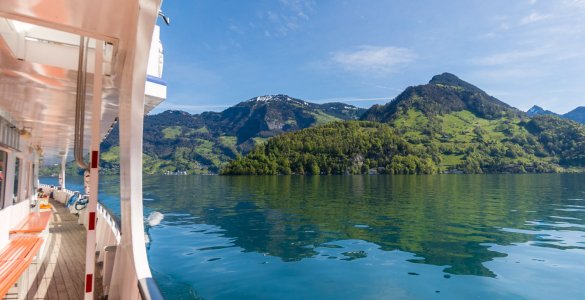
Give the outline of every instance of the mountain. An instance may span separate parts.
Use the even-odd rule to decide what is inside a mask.
[[[192,115],[186,112],[169,110],[159,114],[146,116],[144,120],[144,173],[154,173],[184,171],[192,173],[217,173],[222,164],[250,151],[255,146],[269,138],[280,134],[337,121],[358,119],[366,110],[342,103],[316,104],[283,95],[268,95],[253,98],[239,103],[221,112],[207,112]],[[118,134],[116,126],[102,144],[102,171],[114,173],[118,171]]]
[[[563,118],[573,120],[580,123],[585,124],[585,107],[583,106],[581,106],[563,115]]]
[[[575,122],[550,115],[541,115],[530,118],[524,113],[489,95],[477,87],[462,80],[452,74],[445,73],[432,77],[428,84],[408,88],[388,104],[374,106],[363,114],[362,121],[337,122],[284,134],[271,139],[265,144],[259,145],[246,156],[237,158],[223,168],[222,174],[353,174],[374,173],[411,174],[445,172],[449,173],[546,172],[556,172],[585,167],[585,127]]]
[[[535,105],[527,111],[526,114],[531,117],[539,115],[552,115],[559,116],[559,115],[551,111],[543,109],[542,107]]]
[[[409,87],[390,102],[385,105],[375,105],[363,114],[361,119],[368,121],[388,122],[393,120],[404,114],[411,109],[419,111],[428,116],[439,115],[462,111],[468,111],[481,118],[488,119],[495,119],[507,116],[519,116],[524,113],[491,96],[473,85],[468,83],[449,73],[444,73],[435,76],[430,80],[428,84],[411,87]]]
[[[205,123],[209,124],[209,128],[222,134],[236,136],[238,144],[242,144],[254,137],[268,138],[286,132],[294,131],[316,125],[323,124],[337,120],[357,119],[365,110],[349,105],[338,103],[331,103],[320,105],[289,97],[285,95],[267,95],[253,98],[247,101],[242,102],[219,113],[205,113],[201,115]]]
[[[560,115],[548,110],[546,110],[536,105],[530,109],[525,113],[529,116],[546,115],[552,115],[560,117],[566,119],[575,121],[585,125],[585,107],[581,106],[574,109],[566,114]]]

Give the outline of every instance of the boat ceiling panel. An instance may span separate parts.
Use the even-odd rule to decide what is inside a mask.
[[[98,39],[112,42],[123,37],[126,29],[123,25],[127,16],[133,12],[133,5],[132,1],[109,0],[91,1],[69,0],[2,0],[0,3],[0,16],[21,21],[76,34],[88,36]]]
[[[80,37],[79,35],[6,19],[0,17],[0,110],[20,129],[30,132],[33,146],[42,146],[45,158],[56,157],[63,153],[70,153],[74,142],[74,136],[78,58]],[[118,112],[118,90],[112,77],[107,73],[103,77],[103,86],[101,124],[101,138],[105,137],[115,122]],[[95,40],[91,39],[88,54],[88,61],[85,127],[84,149],[89,150],[92,114],[91,109],[93,85],[93,74],[95,54]],[[112,68],[114,52],[110,43],[104,58],[104,68],[108,73]]]
[[[17,61],[7,67],[4,63],[0,63],[0,106],[10,117],[14,125],[32,133],[32,144],[42,146],[45,156],[55,156],[73,146],[74,137],[76,84],[77,72],[23,61]],[[117,91],[113,86],[111,78],[104,76],[104,97],[102,103],[102,123],[101,133],[104,138],[117,117],[118,109],[118,102]],[[90,141],[91,108],[92,94],[88,93],[86,97],[85,138],[84,146],[88,149]],[[93,76],[89,74],[87,91],[92,91]],[[0,51],[0,61],[5,63],[4,51]]]
[[[2,0],[0,4],[0,115],[6,116],[20,129],[31,133],[33,146],[40,145],[43,149],[45,158],[54,157],[60,160],[59,155],[73,152],[77,77],[79,45],[80,36],[91,37],[88,52],[84,149],[88,149],[90,145],[91,104],[92,100],[95,40],[106,41],[104,52],[102,109],[100,134],[103,139],[114,124],[118,114],[121,79],[124,68],[125,57],[130,51],[129,46],[134,36],[130,28],[136,14],[136,3],[132,1],[109,0],[91,1],[69,0]],[[145,114],[166,98],[166,85],[162,98],[158,95],[147,95],[145,101]],[[162,66],[162,47],[160,61]]]

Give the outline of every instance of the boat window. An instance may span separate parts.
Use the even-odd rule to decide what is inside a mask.
[[[37,191],[38,185],[38,180],[36,180],[36,175],[35,177],[36,171],[36,164],[33,163],[32,165],[32,169],[31,174],[30,176],[32,180],[31,191],[33,195]]]
[[[29,199],[30,195],[31,195],[35,192],[32,192],[31,188],[32,184],[32,165],[29,161],[26,165],[25,171],[23,177],[24,177],[25,185],[23,189],[25,193],[24,198],[25,199]]]
[[[20,197],[20,181],[19,181],[21,165],[21,160],[20,158],[16,158],[15,162],[14,175],[14,180],[13,199],[13,204],[19,202],[20,200],[19,195]]]
[[[5,188],[5,167],[7,163],[7,152],[0,150],[0,209],[4,208],[5,206],[4,200]]]

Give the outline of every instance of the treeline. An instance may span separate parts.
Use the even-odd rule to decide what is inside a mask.
[[[526,128],[531,132],[537,136],[539,141],[543,146],[551,155],[559,157],[559,164],[569,166],[585,166],[585,126],[573,121],[550,115],[540,115],[533,118],[526,124]]]
[[[225,175],[328,174],[421,174],[448,173],[541,173],[560,172],[570,168],[585,168],[585,127],[577,123],[552,116],[539,116],[532,119],[517,120],[501,119],[495,128],[487,129],[477,126],[461,136],[454,136],[451,130],[445,128],[446,123],[436,122],[432,118],[421,128],[407,130],[403,127],[396,129],[392,124],[364,121],[354,121],[338,122],[275,137],[258,146],[245,157],[239,157],[225,166],[220,173]],[[457,142],[465,138],[465,134],[472,136],[468,142]]]
[[[225,166],[222,170],[222,174],[252,174],[261,175],[292,174],[362,174],[370,172],[396,174],[431,174],[437,172],[438,155],[423,145],[412,145],[399,136],[394,129],[385,124],[365,121],[349,121],[345,122],[337,122],[275,137],[271,139],[266,143],[258,146],[245,157],[240,157]]]

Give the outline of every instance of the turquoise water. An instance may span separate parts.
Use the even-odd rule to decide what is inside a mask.
[[[146,221],[150,241],[148,253],[153,272],[165,295],[170,299],[416,299],[584,299],[585,292],[585,174],[562,174],[558,175],[468,175],[402,176],[291,176],[256,177],[182,176],[156,176],[144,178],[145,216],[157,211],[165,216],[160,223]],[[104,177],[99,198],[115,206],[118,189],[115,178]]]

